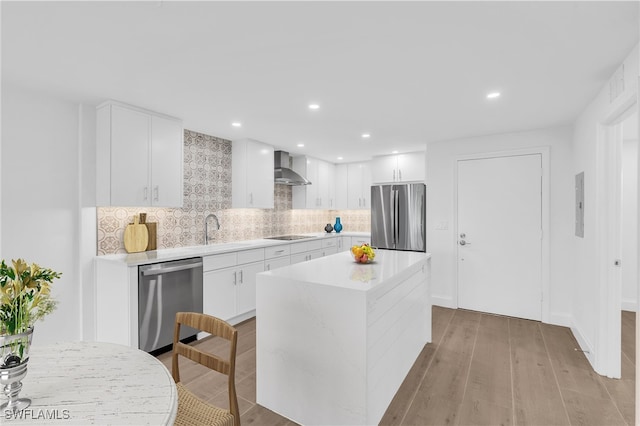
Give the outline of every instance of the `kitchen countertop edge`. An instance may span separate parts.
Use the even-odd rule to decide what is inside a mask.
[[[371,234],[367,232],[341,232],[340,234],[332,233],[301,233],[296,235],[310,236],[310,240],[292,240],[288,241],[267,239],[261,239],[247,240],[225,243],[174,248],[155,250],[136,253],[120,254],[115,254],[96,256],[96,260],[123,263],[129,266],[134,266],[176,260],[214,255],[288,244],[307,241],[312,241],[312,238],[322,238],[343,236],[356,237],[367,237]]]

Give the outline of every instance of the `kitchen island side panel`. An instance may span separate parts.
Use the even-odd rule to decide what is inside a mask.
[[[292,420],[305,425],[336,424],[366,425],[378,423],[425,344],[431,340],[431,306],[429,295],[430,256],[380,250],[375,265],[359,265],[352,262],[349,256],[338,254],[310,262],[304,266],[293,266],[258,274],[257,297],[257,402],[262,405]]]
[[[412,268],[408,277],[404,277],[387,292],[369,293],[368,310],[367,364],[368,383],[367,390],[368,424],[377,424],[380,420],[425,345],[431,341],[431,305],[429,299],[429,258],[422,265]]]
[[[257,334],[256,339],[257,403],[298,423],[308,425],[349,424],[362,424],[366,414],[366,294],[359,291],[335,287],[319,286],[288,279],[259,274],[257,285]]]

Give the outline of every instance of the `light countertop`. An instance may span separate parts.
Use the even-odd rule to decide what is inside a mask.
[[[305,283],[352,289],[362,291],[368,291],[394,278],[412,267],[418,267],[425,260],[432,256],[428,253],[377,249],[374,262],[367,264],[360,264],[355,262],[351,253],[347,251],[301,263],[295,264],[258,274],[270,277],[276,277],[282,280],[290,280]]]
[[[314,240],[311,238],[306,240],[299,240],[287,241],[267,239],[260,239],[223,243],[164,249],[134,253],[97,256],[97,259],[105,261],[112,261],[125,264],[132,266],[197,257],[205,256],[272,246],[289,244]],[[303,233],[295,235],[303,235],[316,238],[333,238],[341,236],[356,237],[367,237],[371,234],[367,232],[342,232],[338,234],[334,232],[332,233]]]

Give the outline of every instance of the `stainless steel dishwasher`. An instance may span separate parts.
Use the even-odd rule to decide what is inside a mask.
[[[139,266],[138,292],[139,348],[148,352],[161,352],[170,348],[172,344],[175,318],[176,312],[203,312],[203,275],[202,258],[191,258],[187,259]],[[188,327],[182,327],[180,336],[180,340],[190,340],[195,339],[196,331]]]

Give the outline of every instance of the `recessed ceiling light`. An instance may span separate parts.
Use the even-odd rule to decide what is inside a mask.
[[[234,127],[241,127],[242,125],[242,123],[240,122],[233,122],[230,124]]]
[[[370,134],[368,133],[364,133],[360,136],[362,136],[362,138],[370,138]]]
[[[339,156],[341,157],[337,157],[337,160],[343,160],[343,157]]]
[[[500,92],[491,92],[486,95],[487,99],[494,99],[500,97]]]
[[[304,144],[303,143],[299,143],[298,142],[297,147],[304,147]]]
[[[321,107],[317,104],[313,103],[308,105],[309,109],[314,110],[320,109],[318,108]]]
[[[397,154],[398,152],[399,151],[396,150],[392,151],[392,154]]]

